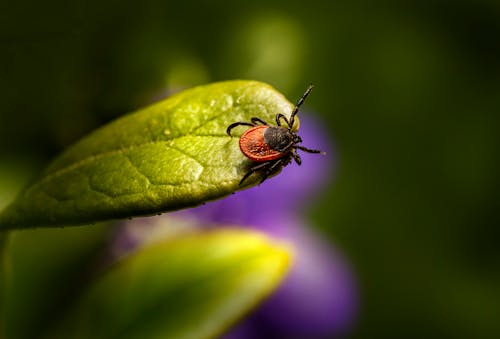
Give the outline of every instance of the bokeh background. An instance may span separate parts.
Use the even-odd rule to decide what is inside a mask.
[[[271,84],[295,102],[310,81],[316,86],[305,107],[326,126],[335,148],[335,164],[329,185],[308,209],[307,217],[312,227],[347,257],[356,276],[359,293],[359,315],[347,337],[358,338],[500,338],[500,212],[499,176],[500,138],[500,2],[494,0],[446,1],[323,1],[156,1],[47,1],[3,0],[0,4],[0,200],[4,204],[16,190],[65,147],[98,126],[177,90],[208,82],[240,78],[260,80]]]

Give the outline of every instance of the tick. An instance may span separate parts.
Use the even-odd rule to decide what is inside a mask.
[[[312,153],[326,154],[324,152],[307,148],[298,144],[302,142],[301,138],[297,133],[292,131],[295,119],[300,107],[312,90],[313,86],[310,85],[297,103],[291,115],[289,120],[281,113],[277,113],[275,118],[277,126],[269,126],[267,122],[257,117],[251,118],[251,122],[235,122],[228,126],[226,132],[231,137],[231,130],[238,126],[251,126],[248,130],[243,133],[239,140],[239,145],[242,152],[245,156],[256,163],[243,177],[240,182],[240,186],[252,173],[259,171],[263,171],[263,175],[260,183],[264,182],[269,176],[269,175],[291,163],[292,159],[300,166],[302,162],[297,150]],[[282,120],[286,125],[282,127]]]

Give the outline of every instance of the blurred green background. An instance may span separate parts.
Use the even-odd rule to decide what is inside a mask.
[[[44,1],[4,0],[0,4],[0,206],[12,198],[11,194],[62,149],[91,130],[123,114],[183,88],[219,80],[246,78],[269,82],[294,102],[311,81],[316,87],[305,107],[322,118],[330,129],[337,151],[335,179],[309,215],[325,234],[350,258],[360,281],[360,318],[351,336],[355,338],[393,337],[500,338],[500,261],[499,232],[500,78],[500,2],[492,0],[462,1],[231,1]]]

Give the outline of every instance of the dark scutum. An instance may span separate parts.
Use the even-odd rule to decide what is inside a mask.
[[[270,127],[265,130],[264,135],[264,141],[271,149],[276,150],[281,152],[285,151],[291,147],[294,143],[294,136],[288,129],[281,127]]]

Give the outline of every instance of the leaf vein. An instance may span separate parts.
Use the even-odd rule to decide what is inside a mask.
[[[224,111],[204,121],[198,126],[194,127],[189,133],[190,134],[194,133],[198,130],[203,127],[208,123],[215,120],[219,119],[222,115],[223,116],[227,114],[227,111]]]
[[[146,180],[147,185],[146,190],[152,183],[149,177],[139,169],[139,168],[132,160],[128,154],[123,154],[123,155],[130,164],[137,172],[138,173],[146,179]]]
[[[103,158],[119,154],[126,155],[125,153],[135,149],[149,145],[152,145],[162,143],[166,143],[165,139],[160,141],[154,141],[138,144],[132,145],[127,147],[116,149],[101,153],[97,154],[91,155],[78,161],[68,165],[53,172],[40,179],[41,180],[31,187],[33,188],[51,180],[56,177],[60,176],[70,171]]]
[[[206,164],[203,163],[199,160],[190,154],[183,150],[177,147],[172,145],[173,144],[167,144],[167,148],[168,147],[172,149],[177,151],[187,157],[193,160],[197,163],[204,168],[206,167]]]

